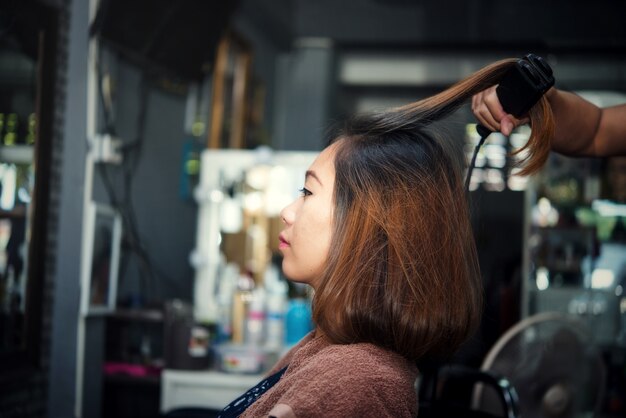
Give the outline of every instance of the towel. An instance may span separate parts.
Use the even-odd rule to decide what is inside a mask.
[[[397,418],[417,416],[417,396],[414,385],[418,372],[414,364],[395,352],[367,343],[345,344],[332,344],[322,335],[316,335],[314,331],[308,335],[281,359],[267,374],[271,374],[288,364],[286,371],[278,382],[243,413],[241,417],[267,417],[270,412],[276,416],[315,417],[389,417]]]

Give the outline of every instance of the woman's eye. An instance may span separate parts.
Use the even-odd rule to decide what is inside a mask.
[[[304,188],[303,188],[299,190],[302,196],[304,196],[304,197],[312,195],[312,194],[308,189]]]

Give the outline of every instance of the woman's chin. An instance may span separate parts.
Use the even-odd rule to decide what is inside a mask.
[[[295,283],[308,284],[311,282],[308,278],[304,277],[296,271],[294,271],[285,266],[283,262],[283,266],[282,270],[285,277],[290,281]]]

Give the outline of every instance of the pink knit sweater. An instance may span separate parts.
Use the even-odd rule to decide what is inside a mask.
[[[278,404],[288,405],[293,413],[285,416],[308,417],[390,417],[397,418],[417,416],[417,398],[414,385],[418,372],[416,366],[398,354],[367,343],[340,345],[330,343],[322,336],[316,336],[311,332],[281,359],[268,374],[272,374],[288,364],[289,366],[280,380],[245,411],[242,417],[267,417],[269,412]]]

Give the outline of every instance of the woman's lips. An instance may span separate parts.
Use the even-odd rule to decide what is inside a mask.
[[[281,249],[282,249],[286,248],[290,246],[289,242],[285,239],[283,235],[281,235],[283,234],[279,235],[279,244],[278,248]]]

